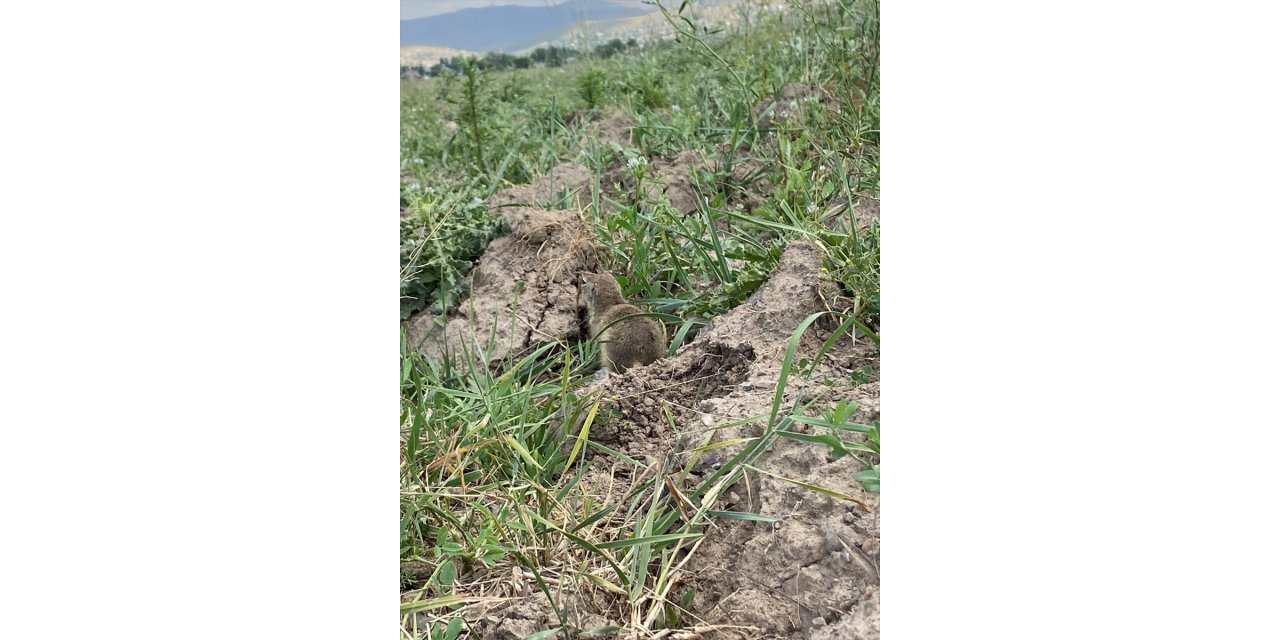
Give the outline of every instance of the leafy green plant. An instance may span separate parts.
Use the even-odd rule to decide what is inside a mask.
[[[460,201],[465,194],[445,195],[432,188],[418,186],[406,195],[411,213],[400,221],[401,301],[401,320],[426,308],[435,313],[442,313],[455,306],[469,286],[467,275],[475,261],[494,237],[506,229],[504,221],[490,214],[482,201],[474,197],[465,202]]]
[[[445,625],[433,624],[431,631],[431,640],[455,640],[461,633],[463,629],[463,618],[453,618]]]
[[[645,71],[641,71],[630,75],[628,79],[628,87],[633,96],[638,99],[639,106],[649,109],[653,109],[667,106],[670,102],[666,88],[661,75]]]
[[[854,479],[859,481],[868,492],[880,492],[880,471],[879,464],[873,464],[870,468],[864,471],[854,474]]]
[[[486,135],[486,128],[482,114],[486,112],[482,102],[483,83],[482,78],[483,73],[473,59],[467,58],[463,64],[463,97],[461,115],[467,131],[473,154],[472,159],[476,166],[483,168],[488,168],[484,151]]]
[[[850,419],[857,409],[856,404],[839,401],[835,406],[825,411],[820,418],[798,415],[792,415],[793,423],[810,425],[826,432],[814,434],[787,431],[780,433],[782,437],[793,440],[823,445],[829,448],[829,458],[835,459],[860,453],[870,454],[870,460],[878,460],[880,453],[879,422],[868,425],[852,423]],[[853,476],[869,491],[879,491],[879,462],[866,462],[867,469]],[[845,437],[845,433],[863,433],[866,438],[862,441],[851,440]]]
[[[595,68],[589,68],[578,76],[578,94],[590,109],[600,107],[603,95],[604,72]]]

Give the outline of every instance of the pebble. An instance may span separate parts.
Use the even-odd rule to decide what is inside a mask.
[[[811,622],[812,627],[820,627],[825,626],[826,622],[824,618],[820,617],[815,617]]]

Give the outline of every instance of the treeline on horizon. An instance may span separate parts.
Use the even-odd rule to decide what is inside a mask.
[[[527,69],[537,65],[549,67],[559,67],[572,61],[577,57],[583,55],[584,51],[571,47],[550,45],[538,48],[526,55],[515,55],[504,53],[490,52],[481,57],[467,56],[459,56],[442,59],[430,67],[423,65],[400,65],[401,78],[420,77],[435,77],[446,73],[453,74],[462,74],[464,61],[468,59],[474,60],[477,68],[483,70]],[[598,59],[606,59],[628,50],[638,47],[640,43],[633,37],[625,41],[616,38],[590,49]]]

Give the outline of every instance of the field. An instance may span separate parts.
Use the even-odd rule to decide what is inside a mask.
[[[566,67],[497,72],[470,66],[460,75],[402,82],[401,272],[401,594],[402,638],[642,638],[879,638],[879,0],[791,0],[783,12],[752,1],[730,31],[709,34],[667,2],[668,27],[681,36],[604,60],[585,55]],[[626,296],[664,324],[669,340],[667,357],[621,374],[597,374],[599,347],[586,329],[578,288],[584,271],[615,274]]]

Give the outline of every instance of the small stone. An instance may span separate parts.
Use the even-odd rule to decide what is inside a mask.
[[[740,502],[741,498],[736,492],[731,492],[727,496],[727,504],[731,505],[735,505]]]
[[[842,516],[842,521],[846,524],[852,525],[856,522],[857,518],[852,512],[846,511]]]
[[[656,404],[653,398],[649,396],[643,397],[643,404],[646,406],[652,406]]]
[[[811,627],[820,627],[825,626],[826,622],[822,617],[815,617],[811,622]]]

